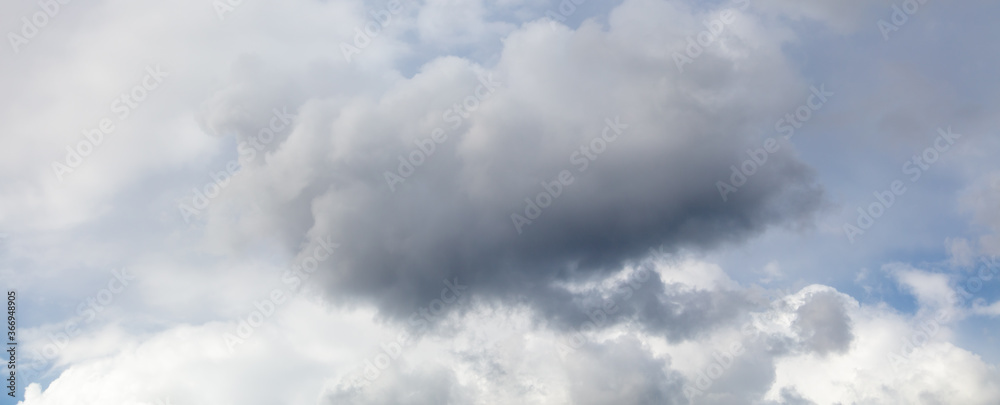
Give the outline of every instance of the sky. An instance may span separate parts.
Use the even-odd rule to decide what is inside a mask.
[[[0,2],[0,140],[0,285],[9,296],[3,404],[36,405],[361,404],[1000,404],[1000,136],[997,36],[1000,4],[988,1],[882,0],[301,0],[99,1],[45,0]]]

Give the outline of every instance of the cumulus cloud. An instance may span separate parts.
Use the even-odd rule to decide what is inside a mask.
[[[675,342],[664,335],[624,325],[584,330],[580,344],[573,344],[574,333],[537,324],[528,306],[518,310],[470,301],[466,313],[448,315],[441,330],[393,349],[400,327],[370,323],[376,308],[333,309],[314,298],[298,297],[272,315],[245,344],[228,351],[221,336],[235,328],[233,323],[215,322],[197,326],[181,326],[149,336],[125,337],[121,352],[75,362],[44,390],[36,384],[29,387],[24,405],[75,403],[210,403],[229,398],[248,404],[281,403],[420,404],[448,403],[535,404],[568,403],[604,404],[631,403],[709,404],[912,403],[959,398],[963,403],[988,404],[1000,399],[996,368],[950,342],[944,323],[927,338],[914,338],[927,320],[897,313],[880,305],[864,306],[830,287],[813,285],[796,292],[777,293],[770,306],[753,311],[741,320],[713,330],[696,341]],[[831,338],[802,333],[826,317],[832,325],[849,325],[847,333],[830,329]]]
[[[817,294],[807,303],[798,308],[796,312],[797,317],[792,326],[798,331],[800,339],[804,341],[807,348],[820,354],[826,354],[832,352],[842,353],[847,351],[854,337],[851,328],[850,320],[847,315],[843,303],[836,294]]]
[[[237,240],[232,231],[275,234],[294,246],[300,234],[329,235],[343,244],[340,254],[318,273],[334,300],[375,301],[387,316],[399,316],[432,299],[443,278],[476,286],[477,293],[499,300],[518,294],[550,310],[579,311],[567,305],[547,305],[557,297],[564,302],[575,299],[555,285],[571,279],[608,277],[624,264],[640,262],[650,247],[705,249],[751,237],[770,227],[803,222],[822,205],[822,192],[793,155],[775,155],[735,197],[720,198],[717,181],[729,178],[756,137],[752,127],[773,122],[765,111],[779,111],[780,104],[799,97],[804,90],[775,46],[745,53],[748,41],[736,35],[698,61],[702,68],[681,74],[668,52],[648,53],[638,33],[681,40],[686,33],[661,23],[663,17],[694,24],[694,16],[673,13],[666,2],[627,1],[614,11],[606,30],[592,21],[573,31],[538,22],[525,24],[505,38],[498,63],[488,68],[461,58],[443,57],[424,64],[412,78],[397,77],[377,92],[311,100],[297,107],[297,126],[261,165],[236,182],[228,199],[253,202],[263,209],[237,225],[224,211],[207,219],[210,234]],[[648,296],[635,301],[666,328],[670,311]],[[725,314],[728,297],[684,299],[693,306]],[[213,105],[226,105],[224,92]],[[432,142],[436,132],[445,141]]]
[[[655,358],[643,348],[641,342],[632,337],[628,337],[609,342],[603,345],[590,345],[571,356],[567,363],[570,372],[568,376],[572,382],[570,387],[572,403],[587,404],[606,404],[624,402],[636,404],[677,404],[688,403],[682,393],[683,378],[678,372],[669,371],[669,361]]]
[[[996,174],[987,135],[969,134],[957,154],[968,160],[928,172],[910,195],[937,188],[963,191],[947,203],[900,195],[875,224],[897,239],[911,236],[889,218],[940,218],[949,225],[903,249],[870,235],[862,246],[828,238],[830,217],[851,203],[858,179],[898,177],[898,173],[873,174],[869,153],[895,165],[897,152],[946,118],[975,117],[975,129],[988,127],[988,97],[973,98],[976,107],[949,107],[982,83],[946,83],[929,71],[912,71],[890,50],[865,42],[891,8],[859,0],[798,2],[771,0],[700,3],[674,0],[560,1],[407,0],[400,3],[347,0],[243,3],[220,14],[220,2],[186,1],[152,5],[110,0],[89,5],[66,4],[48,28],[0,66],[0,88],[20,99],[0,108],[0,127],[7,136],[0,154],[0,275],[25,291],[31,312],[22,332],[29,352],[42,349],[112,268],[131,264],[140,280],[57,350],[26,389],[21,405],[79,404],[799,404],[1000,403],[1000,379],[993,358],[969,350],[966,320],[1000,315],[989,289],[970,303],[959,281],[970,269],[984,281],[996,268],[978,266],[977,255],[999,252]],[[105,116],[117,127],[65,180],[52,172]],[[117,116],[113,105],[153,68],[170,74],[126,119]],[[957,27],[944,11],[906,28],[916,37]],[[829,108],[811,108],[816,85],[846,76]],[[277,287],[288,293],[288,302],[266,311],[260,301]],[[35,5],[0,4],[1,15],[32,15]],[[970,229],[953,227],[951,210],[968,216]],[[780,136],[782,122],[802,131],[794,140]],[[804,101],[815,121],[795,122]],[[844,135],[847,121],[865,129]],[[853,280],[869,294],[855,298]],[[319,241],[333,248],[316,257]]]

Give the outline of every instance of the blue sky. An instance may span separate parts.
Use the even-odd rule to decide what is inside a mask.
[[[85,3],[3,3],[0,14],[9,46],[0,52],[0,135],[0,284],[19,292],[20,377],[16,403],[25,405],[257,403],[320,404],[542,404],[669,403],[673,404],[998,403],[1000,285],[989,265],[1000,253],[1000,175],[995,51],[997,3],[975,0],[952,3],[903,1],[467,0],[241,2],[184,1],[165,4],[109,0]],[[848,237],[844,225],[857,225],[859,207],[870,210],[895,180],[905,187],[862,234]],[[733,194],[718,189],[744,163],[755,167]],[[763,150],[773,137],[781,148],[757,164],[747,150]],[[783,140],[781,122],[798,113],[801,126]],[[914,178],[915,157],[928,153],[938,157]],[[899,346],[931,328],[926,339],[901,353]],[[983,286],[960,301],[971,280]],[[565,169],[573,179],[551,187]],[[815,88],[831,94],[818,105]],[[749,323],[763,339],[742,333]],[[63,339],[68,324],[80,331]]]

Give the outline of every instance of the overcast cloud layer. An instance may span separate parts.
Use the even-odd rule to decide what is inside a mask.
[[[1000,286],[1000,147],[996,72],[1000,61],[989,40],[1000,35],[992,19],[1000,10],[993,2],[874,1],[497,0],[68,2],[0,3],[0,25],[8,41],[0,56],[0,284],[17,294],[17,381],[11,404],[953,404],[1000,404]]]

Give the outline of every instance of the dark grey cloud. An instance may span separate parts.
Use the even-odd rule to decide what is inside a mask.
[[[549,325],[575,331],[588,328],[588,322],[596,322],[598,327],[633,323],[653,334],[662,336],[670,341],[681,341],[692,338],[709,331],[718,324],[735,319],[747,310],[755,307],[755,303],[745,291],[715,290],[696,290],[687,285],[676,283],[665,284],[658,273],[648,270],[648,279],[640,281],[634,272],[625,280],[606,290],[573,293],[550,286],[547,291],[535,294],[540,297],[534,301],[536,311],[549,321]],[[642,265],[652,269],[649,261]]]
[[[336,257],[323,263],[313,278],[327,287],[331,302],[374,302],[386,318],[404,319],[439,297],[443,280],[457,280],[485,301],[522,301],[563,327],[586,319],[578,302],[588,297],[565,289],[562,284],[602,280],[645,258],[649,248],[706,250],[741,242],[773,226],[805,224],[823,202],[822,192],[814,183],[810,170],[791,153],[774,153],[737,193],[723,200],[715,183],[730,178],[730,167],[748,159],[747,148],[760,148],[760,133],[772,130],[775,121],[806,92],[776,49],[760,48],[742,57],[707,51],[701,67],[679,73],[669,53],[648,54],[635,31],[636,26],[675,40],[689,34],[663,24],[661,15],[628,3],[616,12],[608,30],[586,23],[575,32],[541,23],[531,24],[507,37],[500,61],[488,69],[451,56],[429,62],[412,78],[396,77],[388,87],[358,97],[346,90],[299,105],[297,127],[268,157],[267,164],[247,171],[232,198],[258,206],[262,211],[235,231],[223,211],[209,221],[209,233],[238,241],[244,232],[266,232],[294,249],[304,244],[301,235],[329,236],[340,244]],[[680,340],[736,314],[744,298],[719,292],[682,292],[656,279],[624,306],[626,316]],[[534,199],[565,170],[574,178],[531,224],[516,228],[511,214],[526,215],[526,198]],[[388,185],[386,172],[400,176],[400,159],[415,153],[438,127],[448,136],[400,183]],[[456,106],[491,80],[501,84],[472,109],[456,113]],[[580,146],[604,144],[604,152],[585,159]],[[231,127],[223,115],[207,111],[216,127]],[[606,130],[609,120],[623,123],[613,141]],[[225,91],[206,106],[227,106]],[[736,40],[730,47],[748,46]]]
[[[27,350],[50,335],[108,265],[135,267],[144,282],[103,314],[106,322],[65,343],[48,378],[35,382],[24,404],[52,405],[99,397],[103,403],[190,403],[209,398],[244,404],[688,403],[681,394],[697,372],[720,361],[725,369],[695,404],[926,403],[997,403],[996,371],[974,317],[946,326],[898,371],[874,355],[895,348],[928,309],[922,300],[913,314],[893,310],[906,297],[867,295],[859,305],[846,296],[808,289],[765,311],[744,285],[763,267],[769,288],[821,281],[844,287],[855,277],[843,268],[877,268],[887,256],[938,257],[942,234],[970,239],[967,255],[1000,252],[996,151],[996,60],[978,44],[994,35],[997,5],[980,0],[949,7],[923,6],[886,42],[875,23],[917,2],[735,0],[750,6],[679,73],[673,55],[704,29],[726,2],[671,0],[587,1],[571,12],[571,0],[413,0],[351,64],[343,60],[337,46],[374,19],[386,0],[326,0],[246,3],[219,22],[207,1],[66,6],[26,48],[2,57],[0,87],[20,97],[0,110],[5,132],[0,227],[11,238],[0,241],[0,274],[44,310],[24,321]],[[774,124],[822,82],[837,92],[836,100],[792,140],[848,209],[898,172],[897,161],[927,146],[926,134],[950,124],[968,139],[878,225],[889,235],[853,248],[830,242],[826,231],[803,239],[771,228],[808,226],[825,195],[788,143],[726,201],[715,186],[775,132]],[[48,163],[98,120],[143,64],[163,62],[171,81],[114,133],[70,182],[58,187]],[[295,124],[275,134],[191,227],[175,215],[174,202],[243,153],[231,146],[253,141],[278,109],[295,113]],[[273,312],[258,305],[286,263],[302,263],[319,238],[337,241],[339,248],[307,281],[338,309],[301,295]],[[447,281],[470,287],[459,301],[429,337],[396,358],[379,340],[409,324],[411,314],[438,305]],[[719,250],[732,251],[731,280],[711,272],[684,278],[671,269],[636,280],[651,247],[717,262]],[[768,331],[728,363],[709,353],[740,339],[733,329],[749,317]],[[369,387],[330,384],[381,354],[395,358]],[[524,199],[538,196],[564,170],[574,177],[537,219],[525,212]],[[227,332],[239,329],[249,310],[267,318],[236,352],[217,350]],[[0,3],[15,32],[23,24],[56,1]],[[514,310],[517,326],[485,333],[482,306]],[[962,204],[972,216],[971,229],[958,226],[951,193],[972,177]],[[587,335],[561,363],[550,349],[588,327],[609,329]],[[467,111],[455,112],[490,74],[501,84]],[[400,157],[429,154],[406,175],[397,172]],[[562,24],[528,21],[553,9],[566,15]],[[607,120],[624,122],[612,142],[604,132]],[[599,144],[607,149],[590,160],[580,147]],[[372,309],[373,303],[385,325],[369,325]],[[531,224],[514,225],[511,214],[530,216]],[[885,280],[859,280],[858,292]],[[427,143],[437,127],[448,140]],[[386,185],[387,172],[407,181]]]

